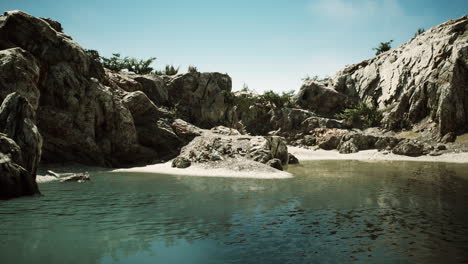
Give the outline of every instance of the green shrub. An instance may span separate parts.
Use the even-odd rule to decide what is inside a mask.
[[[282,92],[282,94],[275,93],[274,91],[270,90],[263,93],[263,94],[259,96],[259,99],[265,103],[269,103],[273,106],[277,108],[286,107],[290,107],[291,105],[291,98],[294,94],[294,91]]]
[[[418,28],[418,29],[415,33],[413,39],[417,37],[419,35],[425,32],[425,29],[423,28]]]
[[[378,46],[375,48],[372,49],[376,51],[376,56],[391,49],[391,43],[394,41],[392,40],[391,40],[387,42],[380,42]]]
[[[159,71],[155,71],[154,74],[159,75],[176,75],[178,73],[179,69],[179,67],[176,68],[172,65],[166,65],[164,70]]]
[[[379,126],[382,118],[382,113],[374,106],[370,106],[363,102],[359,102],[351,107],[346,109],[342,113],[335,115],[336,118],[345,120],[346,124],[350,126],[361,126],[365,128],[370,127]]]
[[[331,78],[327,76],[322,78],[317,75],[311,76],[308,75],[306,76],[305,77],[301,79],[304,83],[307,82],[312,81],[325,82],[329,80]]]
[[[120,53],[113,53],[111,58],[100,56],[99,52],[95,50],[85,50],[85,51],[89,57],[101,63],[106,68],[110,70],[118,72],[124,70],[128,70],[129,72],[133,72],[137,74],[148,74],[152,72],[153,68],[148,66],[157,59],[153,57],[146,60],[142,59],[137,59],[133,57],[126,57],[122,58]]]
[[[191,65],[189,66],[188,67],[188,72],[191,73],[197,73],[198,71],[198,70],[196,66]]]
[[[96,50],[92,50],[86,49],[85,52],[88,56],[89,57],[96,61],[101,62],[100,57],[100,55],[98,51]]]
[[[138,74],[147,74],[151,73],[153,70],[153,68],[149,66],[149,65],[157,59],[154,57],[149,57],[151,58],[145,60],[141,59],[137,59],[132,57],[125,57],[123,60],[124,67],[129,71]]]
[[[123,59],[120,54],[121,53],[114,53],[113,52],[112,57],[108,58],[104,57],[100,57],[102,65],[106,68],[110,70],[118,72],[124,70],[122,69],[126,69],[126,66]]]

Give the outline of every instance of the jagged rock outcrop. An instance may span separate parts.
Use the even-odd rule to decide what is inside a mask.
[[[164,82],[164,78],[160,76],[150,74],[146,75],[141,75],[132,73],[124,72],[120,72],[118,73],[105,69],[107,79],[105,83],[112,87],[120,88],[128,92],[140,91],[146,94],[149,99],[157,106],[165,105],[169,105],[168,96],[168,92],[166,86]]]
[[[127,93],[141,90],[146,91],[157,103],[165,101],[164,90],[153,91],[148,81],[140,78],[152,78],[139,76],[125,77],[123,73],[114,75],[121,76],[124,81],[117,82],[109,76],[99,62],[88,56],[81,47],[68,36],[61,32],[61,28],[51,20],[37,18],[20,11],[9,11],[0,16],[0,80],[0,99],[3,100],[5,93],[16,91],[30,100],[37,115],[37,125],[44,139],[43,158],[46,162],[71,161],[103,166],[124,166],[155,161],[175,154],[181,146],[171,127],[172,119],[164,114],[144,95],[137,93]]]
[[[299,91],[294,97],[294,103],[305,109],[310,110],[318,114],[329,116],[335,114],[348,104],[350,98],[344,94],[331,87],[328,87],[325,83],[314,81],[306,81],[302,86]]]
[[[467,129],[468,117],[468,15],[458,19],[452,20],[430,29],[399,47],[383,53],[373,58],[345,68],[332,77],[328,86],[339,93],[346,94],[349,98],[353,98],[377,105],[384,115],[382,122],[384,127],[392,130],[411,127],[415,124],[424,120],[432,120],[438,124],[438,132],[442,136],[450,132],[456,132]]]
[[[0,107],[0,132],[15,141],[20,148],[22,153],[22,156],[20,164],[28,171],[34,180],[38,165],[41,158],[42,142],[42,138],[35,124],[35,114],[32,107],[27,100],[27,99],[17,93],[13,93],[7,96]]]
[[[214,126],[224,124],[225,122],[228,106],[225,101],[225,95],[231,92],[232,87],[232,83],[231,79],[228,75],[219,73],[205,73],[195,72],[170,76],[166,76],[165,82],[171,104],[176,108],[178,117],[188,122],[203,128],[210,128]]]
[[[0,103],[4,100],[6,96],[13,92],[17,92],[26,98],[36,111],[37,107],[38,109],[40,92],[37,86],[39,81],[40,69],[36,59],[28,52],[20,48],[12,48],[10,49],[0,50],[0,96]]]
[[[12,93],[6,97],[0,107],[0,199],[7,199],[27,195],[31,195],[39,193],[35,179],[37,169],[41,156],[42,139],[34,123],[35,121],[33,108],[25,98],[17,93]]]

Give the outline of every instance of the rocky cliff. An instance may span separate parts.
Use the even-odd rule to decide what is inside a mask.
[[[163,105],[169,106],[180,105],[183,116],[198,124],[207,126],[218,121],[223,116],[213,104],[222,104],[221,90],[231,90],[230,79],[227,75],[204,73],[164,78],[151,75],[144,76],[125,73],[116,73],[104,69],[101,64],[89,57],[82,48],[67,35],[62,32],[60,24],[52,20],[36,18],[20,11],[9,11],[0,17],[0,102],[10,93],[15,91],[29,100],[37,116],[37,125],[44,138],[43,153],[43,162],[57,162],[70,161],[103,166],[126,166],[153,162],[177,155],[182,143],[170,126],[174,115],[159,107]]]
[[[39,193],[39,191],[35,180],[37,168],[41,157],[42,138],[35,124],[35,114],[32,106],[27,99],[17,93],[13,93],[6,96],[0,107],[0,199],[6,199],[26,195],[31,195]]]
[[[378,107],[384,115],[382,122],[383,127],[391,130],[408,129],[421,122],[433,123],[436,125],[433,132],[442,136],[450,132],[459,132],[468,129],[468,15],[458,19],[452,20],[430,29],[399,47],[383,53],[373,58],[350,66],[340,71],[327,82],[323,83],[309,82],[302,87],[296,98],[296,102],[301,106],[319,113],[334,114],[344,107],[343,102],[351,103],[358,101],[364,101]]]

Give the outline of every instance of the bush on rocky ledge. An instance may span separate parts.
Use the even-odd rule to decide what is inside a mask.
[[[366,128],[370,127],[379,126],[382,118],[382,114],[375,106],[371,106],[363,102],[359,102],[349,108],[343,110],[343,112],[336,115],[336,118],[345,120],[346,125],[353,127],[359,127]]]
[[[112,57],[108,58],[100,55],[98,51],[94,50],[86,50],[87,55],[94,60],[99,62],[106,68],[113,71],[118,72],[124,70],[128,70],[129,72],[133,72],[137,74],[148,74],[154,71],[150,64],[156,60],[156,57],[151,57],[148,59],[139,59],[132,57],[121,57],[121,53],[113,53]]]

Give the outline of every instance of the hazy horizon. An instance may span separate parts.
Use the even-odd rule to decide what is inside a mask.
[[[106,57],[114,53],[141,58],[158,57],[153,66],[159,70],[169,63],[179,67],[184,73],[189,65],[197,66],[200,71],[214,71],[227,73],[233,78],[233,90],[239,90],[245,82],[250,88],[260,92],[267,90],[281,91],[296,90],[300,87],[301,79],[307,75],[330,76],[346,65],[370,58],[375,54],[372,48],[382,41],[394,40],[393,48],[411,39],[418,28],[428,29],[441,23],[468,14],[468,1],[439,1],[359,0],[355,1],[335,0],[301,0],[292,2],[282,1],[248,1],[242,0],[233,2],[208,0],[200,1],[141,1],[137,2],[119,1],[42,1],[16,0],[0,4],[3,11],[19,9],[35,16],[49,17],[60,22],[66,32],[84,48],[97,50]]]

